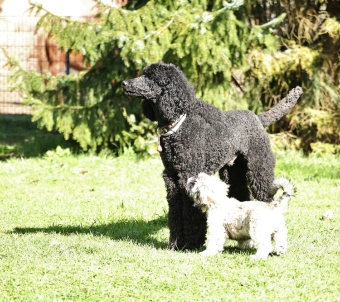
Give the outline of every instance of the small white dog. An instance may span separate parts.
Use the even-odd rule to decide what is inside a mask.
[[[207,256],[216,254],[223,251],[224,244],[227,238],[238,241],[238,246],[242,249],[253,247],[257,249],[256,255],[250,256],[254,259],[266,259],[273,249],[271,241],[275,240],[276,252],[279,255],[285,254],[287,247],[287,230],[283,213],[287,210],[289,201],[294,195],[296,191],[288,179],[282,177],[274,180],[272,191],[272,197],[280,189],[284,190],[281,198],[268,203],[259,201],[251,201],[241,202],[233,198],[227,197],[229,186],[219,179],[201,172],[197,178],[189,178],[187,185],[188,194],[193,198],[195,207],[199,207],[207,216],[207,221],[206,250],[200,253]]]

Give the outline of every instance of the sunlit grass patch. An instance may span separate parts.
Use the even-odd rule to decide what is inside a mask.
[[[64,148],[46,154],[43,158],[21,159],[11,159],[0,162],[0,297],[1,301],[205,301],[338,301],[340,286],[339,206],[340,194],[339,157],[331,155],[305,158],[297,153],[277,154],[276,175],[289,177],[297,188],[297,196],[291,200],[289,210],[286,215],[289,232],[289,247],[286,255],[279,257],[273,254],[265,261],[250,261],[253,250],[240,251],[233,241],[228,241],[223,253],[214,257],[203,258],[196,252],[168,251],[167,246],[168,239],[166,194],[162,176],[163,168],[159,158],[140,160],[132,155],[123,157],[73,155]],[[333,211],[333,220],[321,219],[325,211]]]

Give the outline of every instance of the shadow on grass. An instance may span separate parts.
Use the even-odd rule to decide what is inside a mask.
[[[225,254],[238,255],[245,255],[250,257],[251,256],[256,254],[256,252],[257,252],[255,248],[240,249],[239,247],[235,246],[225,246],[224,249],[223,253]],[[271,252],[270,254],[269,252],[269,257],[280,257],[275,252]]]
[[[166,216],[161,216],[151,221],[147,222],[143,220],[124,220],[113,223],[98,225],[87,226],[69,225],[65,226],[61,225],[54,225],[44,228],[15,228],[10,233],[24,234],[37,233],[52,233],[64,235],[83,234],[90,234],[94,236],[105,236],[115,240],[131,240],[139,244],[146,245],[151,245],[158,249],[167,249],[167,243],[156,239],[153,235],[163,228],[167,226],[167,220]]]
[[[67,236],[77,234],[90,234],[94,236],[106,236],[113,240],[123,240],[132,241],[137,244],[153,246],[157,249],[168,249],[167,242],[157,240],[153,235],[163,228],[167,225],[167,216],[161,216],[151,221],[147,222],[143,220],[125,220],[114,223],[100,225],[84,226],[71,225],[67,226],[59,225],[55,225],[44,228],[15,228],[7,233],[24,234],[40,233],[53,234],[59,234]],[[256,254],[256,249],[252,248],[246,249],[241,249],[236,246],[231,246],[227,244],[223,249],[223,254],[240,255],[245,255],[250,256]],[[195,251],[198,252],[202,252],[205,248],[203,247]],[[274,252],[270,253],[270,257],[277,256]]]
[[[55,132],[49,132],[46,130],[41,130],[37,128],[37,123],[31,121],[31,115],[10,115],[0,114],[0,160],[6,160],[11,158],[24,157],[37,157],[42,155],[49,150],[54,150],[58,146],[65,148],[77,149],[77,144],[72,141],[66,141],[60,133]]]
[[[238,254],[247,255],[252,255],[256,253],[256,250],[251,248],[245,249],[240,249],[239,247],[235,246],[228,246],[228,245],[224,247],[223,253],[225,254],[229,254],[234,255],[232,254],[240,255]]]

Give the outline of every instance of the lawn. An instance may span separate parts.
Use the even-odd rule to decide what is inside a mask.
[[[284,152],[276,154],[277,160],[276,174],[291,178],[297,189],[297,195],[291,202],[286,218],[289,231],[289,247],[286,255],[279,257],[272,255],[265,261],[252,261],[248,258],[254,251],[239,251],[232,241],[228,242],[223,253],[213,257],[203,258],[196,252],[167,251],[168,232],[166,218],[167,208],[164,185],[162,179],[162,165],[158,157],[142,160],[128,154],[117,158],[108,156],[74,155],[67,149],[57,148],[40,157],[6,157],[0,163],[0,301],[340,301],[340,209],[340,157],[335,155],[313,156],[307,158],[297,153]],[[335,216],[330,220],[323,220],[322,216],[329,209]]]

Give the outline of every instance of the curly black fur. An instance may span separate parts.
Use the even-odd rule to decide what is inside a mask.
[[[175,65],[159,62],[146,67],[140,77],[124,81],[122,85],[125,93],[130,96],[143,98],[142,109],[146,117],[153,121],[157,121],[159,128],[171,124],[179,118],[182,114],[186,114],[186,118],[178,131],[167,137],[161,135],[160,142],[163,150],[160,155],[165,168],[163,175],[167,191],[167,199],[169,207],[168,224],[170,231],[169,248],[180,249],[184,248],[193,249],[201,247],[204,243],[206,231],[206,219],[203,213],[193,206],[193,202],[186,192],[186,185],[188,178],[197,176],[201,171],[211,175],[219,171],[220,178],[230,185],[229,195],[241,201],[249,200],[253,197],[266,202],[271,200],[271,189],[274,178],[275,159],[270,147],[270,142],[264,127],[285,114],[296,102],[302,91],[298,86],[285,100],[260,117],[247,110],[234,110],[223,112],[195,97],[195,92],[183,73]]]

